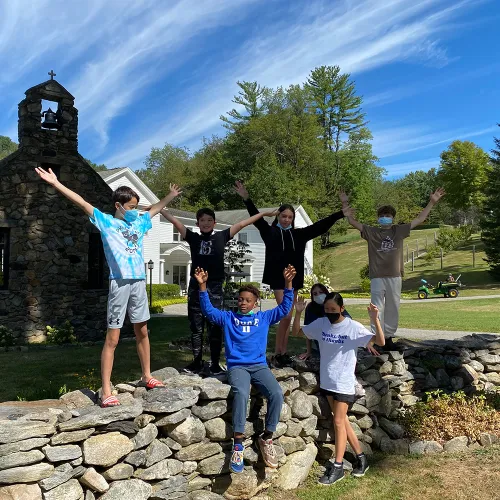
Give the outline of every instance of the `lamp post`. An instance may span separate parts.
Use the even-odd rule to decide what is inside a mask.
[[[154,268],[154,262],[150,259],[147,265],[150,273],[150,280],[149,299],[149,305],[151,308],[152,304],[152,272]]]

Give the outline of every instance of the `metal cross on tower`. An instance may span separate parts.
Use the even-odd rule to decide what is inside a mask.
[[[53,80],[56,75],[53,71],[52,69],[48,74],[50,77],[51,75],[51,80]]]

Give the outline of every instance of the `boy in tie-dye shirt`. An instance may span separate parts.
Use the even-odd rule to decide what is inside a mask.
[[[102,383],[101,406],[107,407],[120,405],[118,399],[111,394],[111,375],[114,358],[114,352],[119,340],[120,331],[127,313],[134,328],[142,371],[141,381],[147,388],[162,387],[162,383],[151,376],[150,369],[150,348],[147,327],[147,322],[150,318],[146,290],[146,278],[143,254],[143,237],[152,226],[151,217],[157,214],[181,192],[177,185],[171,185],[169,194],[143,214],[138,212],[139,195],[128,186],[121,186],[114,191],[112,198],[115,209],[115,215],[105,214],[87,202],[79,195],[61,184],[51,169],[47,172],[41,168],[36,168],[38,175],[81,209],[89,216],[91,221],[100,231],[106,258],[110,271],[110,281],[107,316],[107,334],[101,357],[101,371]]]

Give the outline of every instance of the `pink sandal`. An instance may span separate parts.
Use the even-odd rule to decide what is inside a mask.
[[[120,403],[116,396],[112,396],[114,395],[108,397],[101,402],[101,408],[105,408],[112,407],[120,406]]]
[[[148,389],[158,388],[162,388],[166,386],[160,381],[152,377],[145,383],[145,387]]]

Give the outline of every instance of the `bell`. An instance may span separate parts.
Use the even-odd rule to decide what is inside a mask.
[[[42,126],[43,128],[52,129],[57,129],[59,128],[59,124],[57,122],[56,118],[56,114],[49,108],[48,110],[43,112],[42,114],[45,118],[43,122],[42,121]]]

